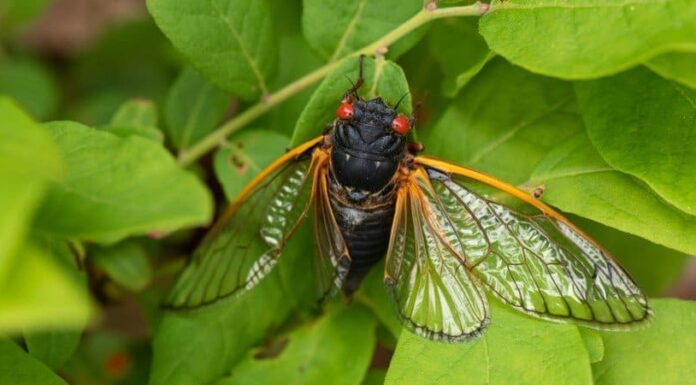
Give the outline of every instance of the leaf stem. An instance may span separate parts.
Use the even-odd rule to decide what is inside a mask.
[[[378,51],[381,52],[398,40],[419,27],[435,19],[450,17],[469,16],[480,16],[489,10],[488,4],[477,3],[471,5],[433,9],[427,6],[408,20],[376,41],[338,60],[330,62],[275,92],[265,96],[256,104],[241,113],[221,126],[191,147],[180,152],[178,158],[180,165],[186,166],[194,162],[221,143],[230,135],[261,116],[278,104],[320,80],[336,68],[345,60],[361,55],[371,55]]]

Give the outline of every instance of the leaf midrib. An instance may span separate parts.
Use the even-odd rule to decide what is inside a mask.
[[[329,62],[333,62],[338,58],[340,53],[345,46],[349,37],[353,31],[363,11],[366,4],[367,0],[360,0],[360,3],[359,3],[355,13],[349,22],[340,39],[334,51],[329,60]]]
[[[248,63],[257,80],[260,88],[263,94],[268,94],[268,89],[265,83],[264,78],[254,58],[250,54],[239,33],[229,18],[222,11],[218,6],[215,0],[211,0],[210,3],[217,15],[226,25],[239,46],[240,47],[240,51]]]

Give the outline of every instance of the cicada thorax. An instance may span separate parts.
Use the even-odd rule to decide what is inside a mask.
[[[343,288],[347,292],[352,292],[369,269],[385,255],[388,246],[395,205],[395,177],[406,152],[406,137],[393,131],[392,124],[398,115],[395,110],[386,106],[380,98],[367,101],[359,100],[353,102],[350,119],[337,119],[330,134],[331,139],[331,171],[329,175],[331,191],[331,200],[333,211],[349,251],[351,259],[351,268]]]

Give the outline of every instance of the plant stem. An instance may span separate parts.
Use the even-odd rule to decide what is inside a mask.
[[[398,40],[426,23],[439,18],[465,16],[480,16],[488,10],[488,4],[477,3],[472,5],[442,8],[432,10],[425,8],[408,20],[376,41],[338,60],[330,62],[279,90],[274,93],[265,96],[256,104],[241,113],[221,126],[191,147],[179,153],[178,160],[181,165],[186,166],[194,162],[221,143],[230,135],[264,114],[272,108],[321,79],[337,67],[345,60],[362,55],[372,55],[378,50],[382,51]]]

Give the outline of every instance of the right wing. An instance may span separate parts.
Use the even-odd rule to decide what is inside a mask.
[[[488,305],[484,294],[462,258],[451,246],[441,225],[439,213],[435,208],[437,198],[424,170],[420,169],[399,188],[385,268],[385,282],[389,288],[396,303],[400,317],[405,326],[417,334],[435,340],[453,342],[477,336],[488,324]]]

